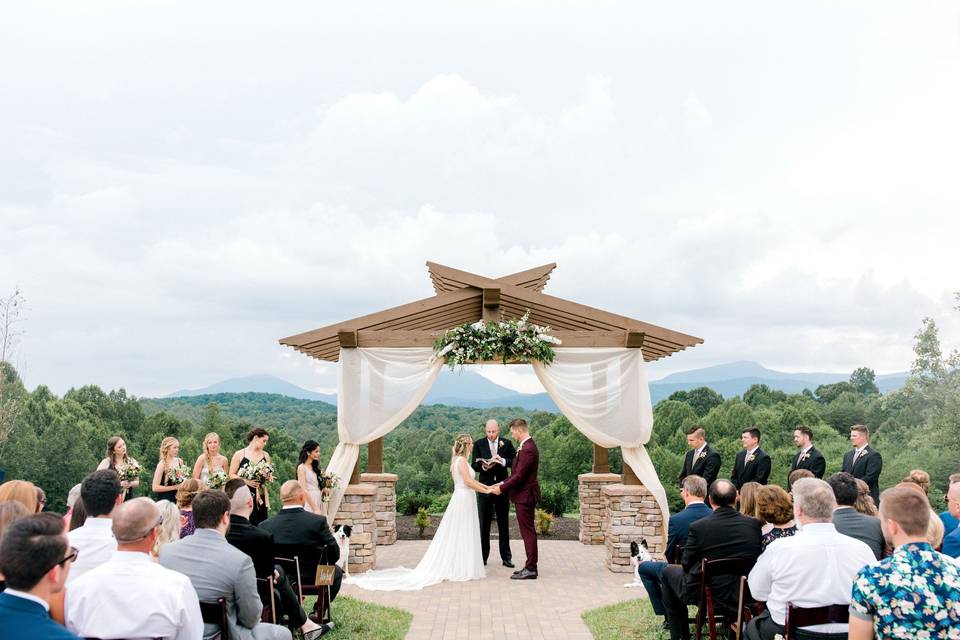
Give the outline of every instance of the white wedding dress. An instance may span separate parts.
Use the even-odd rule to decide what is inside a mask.
[[[415,569],[401,567],[372,571],[345,579],[344,584],[352,584],[368,590],[399,591],[419,590],[446,580],[455,582],[485,578],[485,572],[482,559],[476,492],[466,486],[460,468],[466,468],[472,478],[476,476],[464,457],[458,457],[451,465],[454,487],[454,492],[435,534],[425,554]]]

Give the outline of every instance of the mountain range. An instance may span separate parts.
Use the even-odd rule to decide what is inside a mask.
[[[766,384],[769,388],[791,393],[799,393],[805,388],[813,390],[820,385],[849,380],[849,374],[835,373],[799,373],[775,371],[755,362],[741,361],[675,373],[650,383],[651,399],[654,404],[677,391],[706,386],[721,394],[725,398],[741,395],[753,384]],[[524,394],[494,383],[476,372],[469,371],[453,372],[444,368],[423,403],[479,408],[492,407],[518,407],[528,410],[559,411],[546,393]],[[180,390],[165,397],[183,397],[224,393],[258,392],[279,394],[295,398],[321,401],[336,405],[336,395],[311,391],[279,378],[268,375],[256,375],[225,380],[200,389]],[[876,383],[883,394],[900,388],[909,374],[904,372],[876,376]]]

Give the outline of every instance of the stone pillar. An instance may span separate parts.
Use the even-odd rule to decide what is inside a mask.
[[[590,545],[604,544],[604,536],[605,528],[604,524],[605,510],[601,489],[606,485],[622,482],[620,474],[604,473],[587,473],[578,476],[579,484],[579,539],[583,544]]]
[[[349,484],[345,489],[342,502],[334,520],[334,524],[343,524],[352,526],[349,559],[349,573],[362,573],[375,567],[377,526],[375,503],[378,487],[373,484]]]
[[[387,473],[362,473],[361,478],[361,483],[376,486],[376,492],[374,501],[376,525],[376,545],[392,545],[397,541],[396,520],[396,485],[399,475]]]
[[[613,572],[628,573],[632,571],[630,560],[630,542],[645,539],[652,555],[658,559],[663,559],[666,541],[663,524],[663,517],[655,498],[644,485],[609,484],[602,487],[601,492],[605,505],[605,515],[606,527],[604,541],[606,548],[606,562],[608,569]]]

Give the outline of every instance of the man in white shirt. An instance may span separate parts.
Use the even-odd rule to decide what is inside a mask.
[[[69,574],[68,585],[90,570],[108,561],[117,549],[117,544],[111,528],[112,522],[111,518],[113,510],[123,502],[123,491],[117,472],[106,469],[94,472],[85,477],[81,485],[81,499],[88,516],[84,525],[68,533],[69,543],[80,552]]]
[[[163,520],[159,508],[150,498],[138,498],[124,503],[115,510],[112,525],[117,542],[117,550],[110,560],[70,583],[66,598],[66,618],[68,628],[83,637],[123,638],[166,638],[178,640],[201,640],[204,628],[197,594],[187,576],[154,563],[149,554],[156,541]]]
[[[849,603],[853,582],[860,569],[874,561],[874,554],[865,543],[837,532],[832,522],[833,511],[836,506],[833,490],[827,482],[814,478],[801,478],[793,486],[794,513],[799,530],[795,535],[774,540],[761,555],[747,578],[753,598],[766,602],[767,609],[764,614],[752,620],[745,630],[747,640],[772,640],[776,634],[783,634],[788,602],[806,608]],[[807,631],[847,634],[847,624],[806,626]]]

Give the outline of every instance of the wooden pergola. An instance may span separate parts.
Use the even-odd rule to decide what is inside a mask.
[[[560,339],[564,347],[624,347],[641,349],[645,361],[655,361],[701,343],[702,339],[641,321],[545,294],[543,290],[556,267],[554,263],[493,279],[427,261],[428,270],[435,290],[434,296],[281,339],[280,344],[292,347],[311,357],[332,362],[338,361],[341,348],[376,347],[430,347],[441,333],[461,324],[521,317],[529,311],[531,323],[551,326],[551,334]],[[367,473],[383,473],[383,438],[368,444]],[[594,445],[593,473],[609,473],[607,449]],[[624,483],[638,483],[632,472],[625,468]],[[359,461],[350,482],[359,482]]]

